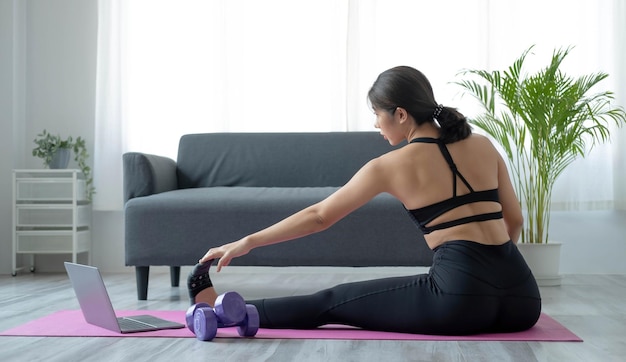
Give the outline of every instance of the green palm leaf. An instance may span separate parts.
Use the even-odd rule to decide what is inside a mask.
[[[547,242],[552,189],[557,179],[567,167],[579,157],[584,157],[596,145],[609,140],[611,124],[622,125],[626,122],[626,114],[621,107],[612,107],[613,93],[608,91],[590,94],[591,90],[609,75],[599,72],[574,78],[561,71],[560,67],[572,48],[555,49],[547,66],[532,74],[524,74],[524,63],[533,47],[529,47],[505,71],[464,70],[459,73],[463,78],[455,83],[477,100],[484,112],[469,121],[480,128],[501,145],[509,161],[513,182],[522,207],[527,211],[526,223],[522,235],[522,242],[541,243]]]

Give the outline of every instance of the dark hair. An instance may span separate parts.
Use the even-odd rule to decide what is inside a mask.
[[[393,114],[397,107],[404,108],[414,119],[418,125],[428,122],[434,122],[434,115],[438,105],[435,100],[431,84],[425,76],[419,70],[406,66],[398,66],[385,71],[378,76],[368,93],[368,100],[373,108],[386,111]],[[459,112],[454,108],[444,106],[436,119],[440,127],[440,139],[445,143],[452,143],[466,138],[472,133],[471,128],[464,115]]]

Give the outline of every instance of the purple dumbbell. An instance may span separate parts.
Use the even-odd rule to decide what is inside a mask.
[[[193,305],[188,308],[186,312],[186,324],[188,328],[191,332],[195,333],[194,322],[194,315],[196,311],[200,308],[211,308],[211,306],[207,303],[201,302]]]
[[[200,307],[195,311],[193,320],[194,330],[197,339],[203,341],[209,341],[213,339],[217,335],[218,324],[217,317],[213,309],[205,307]]]
[[[238,325],[237,329],[240,336],[247,337],[252,337],[256,335],[258,331],[260,324],[259,314],[256,307],[250,304],[246,304],[246,315],[243,321]]]
[[[192,306],[187,310],[186,317],[187,325],[190,330],[196,334],[197,339],[205,341],[212,340],[217,333],[217,327],[226,327],[237,326],[238,334],[241,336],[250,337],[256,335],[259,327],[259,316],[256,307],[252,305],[246,305],[244,300],[238,293],[232,292],[228,292],[217,297],[214,309],[206,303],[198,303]]]
[[[245,319],[246,315],[246,303],[242,296],[235,292],[227,292],[218,296],[215,302],[214,311],[218,318],[219,327],[227,327],[237,325]]]

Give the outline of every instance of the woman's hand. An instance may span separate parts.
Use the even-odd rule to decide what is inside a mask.
[[[219,247],[209,249],[205,255],[199,260],[200,263],[204,263],[214,259],[219,259],[217,266],[217,272],[220,272],[221,268],[229,265],[231,260],[236,257],[238,257],[247,254],[251,249],[247,244],[245,240],[241,238],[241,240],[227,244],[223,245]]]

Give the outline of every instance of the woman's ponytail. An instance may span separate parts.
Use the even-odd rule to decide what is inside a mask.
[[[436,120],[440,127],[440,139],[445,143],[452,143],[466,138],[470,136],[472,132],[471,128],[464,115],[459,112],[454,108],[446,107],[440,104],[438,105],[433,113],[433,119]]]

